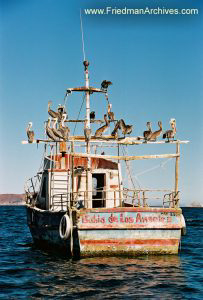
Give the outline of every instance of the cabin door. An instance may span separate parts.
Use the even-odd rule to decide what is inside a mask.
[[[106,185],[106,174],[100,173],[98,174],[92,174],[92,207],[94,208],[105,207],[106,197],[105,188],[104,188]]]

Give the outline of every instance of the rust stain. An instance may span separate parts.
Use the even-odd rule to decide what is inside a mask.
[[[109,160],[101,158],[91,158],[91,166],[92,170],[100,168],[105,169],[118,170],[118,164]],[[78,167],[80,166],[86,168],[87,166],[87,157],[74,157],[74,167]],[[55,171],[61,170],[61,163],[62,155],[55,155],[51,157],[56,163],[56,169],[53,170]],[[71,155],[70,155],[66,153],[64,156],[65,158],[65,169],[67,170],[71,169],[72,165],[72,160]],[[63,150],[65,149],[62,149],[59,151]]]
[[[126,212],[163,212],[168,213],[173,212],[177,214],[178,215],[182,213],[182,209],[180,208],[165,208],[141,207],[120,207],[116,208],[97,208],[85,209],[81,209],[81,214],[88,213],[88,212],[95,213],[103,213],[103,212],[108,213],[121,212],[119,213]]]

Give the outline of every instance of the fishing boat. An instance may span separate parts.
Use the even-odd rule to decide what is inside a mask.
[[[66,108],[66,99],[64,105],[59,106],[54,118],[55,124],[51,129],[50,120],[48,129],[54,132],[53,127],[61,132],[62,136],[51,136],[36,140],[33,133],[31,139],[28,131],[28,141],[23,141],[24,144],[44,144],[43,166],[34,178],[30,178],[25,185],[27,221],[34,243],[38,246],[57,251],[71,257],[118,256],[122,255],[131,257],[139,255],[154,254],[177,254],[180,247],[181,235],[185,233],[186,226],[180,205],[180,195],[178,186],[180,151],[180,145],[189,142],[178,140],[152,140],[134,136],[125,136],[132,131],[132,126],[125,125],[124,121],[116,120],[111,111],[108,93],[108,88],[111,82],[104,80],[100,88],[91,87],[89,81],[89,63],[86,59],[83,63],[84,69],[85,85],[81,87],[69,88],[66,92],[65,99],[70,98],[72,93],[83,93],[86,105],[86,115],[84,120],[67,118]],[[122,161],[126,164],[128,170],[130,161],[157,159],[165,158],[175,159],[175,177],[174,190],[162,189],[155,190],[136,188],[124,187]],[[157,145],[161,148],[166,143],[174,145],[175,149],[174,153],[134,155],[129,155],[120,151],[130,145],[133,148],[145,146],[150,147]],[[105,125],[103,119],[95,119],[95,113],[90,111],[90,98],[94,94],[100,94],[104,96],[107,112],[105,116]],[[69,124],[76,124],[79,122],[85,125],[81,135],[73,135],[68,128]],[[103,134],[111,125],[115,127],[112,134]],[[161,205],[149,205],[153,198]],[[109,154],[99,152],[100,147],[107,149]],[[99,126],[94,135],[91,125]],[[69,135],[64,134],[65,128]]]

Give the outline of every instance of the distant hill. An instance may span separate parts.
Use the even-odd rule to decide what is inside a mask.
[[[0,194],[0,205],[24,205],[25,203],[24,194]]]
[[[191,207],[203,207],[202,204],[198,203],[200,202],[194,201],[191,203]]]

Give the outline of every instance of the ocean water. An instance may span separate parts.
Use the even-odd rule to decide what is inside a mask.
[[[185,208],[184,211],[187,227],[187,234],[182,240],[180,254],[171,256],[147,256],[134,259],[122,258],[102,258],[82,259],[78,261],[68,260],[64,258],[49,254],[32,246],[32,239],[26,224],[26,214],[25,207],[9,206],[0,206],[0,299],[96,299],[203,299],[203,209],[199,208]]]

